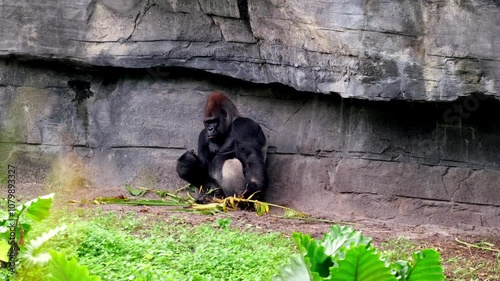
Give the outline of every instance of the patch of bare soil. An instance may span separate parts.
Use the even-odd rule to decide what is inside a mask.
[[[362,232],[365,236],[372,237],[376,246],[390,248],[392,243],[399,238],[405,238],[415,244],[405,256],[409,257],[411,251],[423,248],[435,248],[440,251],[448,280],[474,280],[487,281],[500,280],[500,268],[498,252],[468,247],[455,241],[455,238],[473,244],[487,242],[487,247],[500,249],[500,234],[497,229],[473,228],[467,230],[435,225],[408,225],[396,224],[373,219],[347,217],[337,214],[323,215],[322,219],[330,220],[330,222],[323,222],[285,219],[274,216],[272,211],[270,215],[258,216],[252,211],[234,211],[226,214],[208,215],[166,211],[166,207],[109,205],[94,205],[89,202],[98,197],[112,197],[119,196],[130,197],[129,193],[122,187],[104,188],[87,188],[75,190],[47,190],[37,184],[25,184],[18,187],[17,194],[22,194],[23,202],[36,196],[54,192],[58,195],[57,204],[69,205],[75,208],[100,208],[104,210],[120,212],[135,212],[139,215],[148,214],[167,222],[174,216],[178,219],[180,218],[190,225],[196,225],[213,222],[218,218],[230,217],[232,221],[232,227],[243,229],[251,228],[258,231],[269,232],[278,231],[289,237],[294,232],[308,233],[313,237],[318,238],[328,231],[333,223],[346,224]],[[67,204],[70,200],[89,203],[77,203]],[[146,197],[158,198],[153,193]]]

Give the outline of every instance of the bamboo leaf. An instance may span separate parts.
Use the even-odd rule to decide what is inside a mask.
[[[236,209],[235,197],[228,197],[227,199],[229,203],[229,205],[232,209]]]
[[[292,209],[286,208],[284,211],[283,216],[286,218],[305,218],[309,216],[306,214]]]
[[[265,203],[266,202],[255,201],[254,204],[254,206],[256,210],[257,215],[260,216],[265,215],[263,214],[269,213],[270,209],[269,204]]]
[[[144,196],[147,191],[146,189],[133,189],[130,185],[126,184],[125,183],[125,187],[129,193],[133,196]]]
[[[119,204],[137,206],[188,206],[188,204],[183,203],[170,200],[171,201],[160,200],[162,199],[135,199],[120,197],[99,197],[94,200],[94,204],[103,204],[101,203],[110,204]]]
[[[186,195],[188,198],[187,202],[188,201],[195,202],[195,200],[188,191],[187,193],[186,191]]]
[[[156,190],[155,192],[158,196],[162,197],[166,197],[170,195],[169,194],[167,191],[161,190]]]
[[[224,204],[218,203],[210,203],[208,204],[194,204],[189,207],[193,209],[194,210],[203,210],[220,209],[218,210],[223,209]]]

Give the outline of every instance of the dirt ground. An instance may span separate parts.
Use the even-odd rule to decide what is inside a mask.
[[[16,192],[23,202],[36,196],[56,192],[58,203],[67,204],[73,207],[100,208],[111,211],[124,212],[134,211],[138,214],[151,214],[168,222],[172,216],[181,218],[187,223],[193,225],[215,221],[219,217],[230,217],[232,221],[231,226],[241,229],[245,229],[249,227],[258,231],[278,231],[288,236],[293,232],[300,232],[309,233],[313,237],[319,238],[335,223],[346,224],[362,232],[364,236],[372,237],[375,245],[380,246],[401,237],[411,240],[417,248],[434,248],[440,251],[448,280],[481,281],[486,280],[491,281],[500,279],[500,259],[497,252],[468,247],[455,241],[456,237],[462,241],[474,244],[487,242],[489,248],[500,249],[500,234],[497,229],[474,228],[462,229],[433,225],[408,225],[396,224],[379,220],[363,218],[343,217],[337,214],[320,217],[330,222],[292,220],[274,217],[272,211],[270,215],[258,216],[252,211],[233,211],[225,215],[208,215],[166,212],[165,207],[137,206],[109,205],[96,205],[89,203],[66,203],[71,200],[89,202],[98,197],[130,196],[127,190],[123,187],[105,188],[88,188],[76,190],[49,190],[37,184],[25,184],[18,187]],[[146,197],[158,198],[155,193]],[[64,194],[63,198],[59,194]]]

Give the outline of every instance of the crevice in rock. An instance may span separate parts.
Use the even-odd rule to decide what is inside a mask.
[[[120,145],[116,146],[110,146],[107,148],[114,149],[160,149],[179,150],[185,150],[188,148],[184,147],[165,146],[151,146],[147,145],[143,146],[133,145]]]
[[[48,85],[44,86],[36,86],[37,89],[67,89],[71,87],[67,86],[61,86],[51,85]],[[31,87],[26,85],[20,84],[14,84],[8,83],[10,84],[0,84],[0,87],[11,87],[15,88],[20,87]]]
[[[223,41],[228,41],[227,38],[225,38],[224,34],[221,27],[217,24],[212,15],[208,15],[209,20],[210,18],[211,24],[212,26],[216,26],[218,28],[220,39],[221,37]]]
[[[448,189],[445,181],[446,174],[447,176],[451,168],[450,167],[446,167],[446,168],[442,175],[441,174],[441,179],[443,187],[447,196],[449,195]]]
[[[283,127],[286,126],[289,121],[302,109],[309,100],[310,99],[305,99],[301,105],[290,115],[288,119],[284,122]]]
[[[147,0],[145,7],[142,11],[139,11],[134,20],[134,26],[132,31],[129,36],[124,40],[129,42],[135,32],[137,27],[141,22],[144,16],[148,11],[148,10],[157,5],[156,3],[150,3],[150,0]]]
[[[245,19],[249,19],[249,13],[248,0],[238,0],[238,8],[240,16],[240,18]]]
[[[483,57],[478,58],[478,57],[459,56],[447,55],[442,55],[438,54],[428,53],[427,56],[438,57],[444,58],[447,59],[469,60],[487,61],[500,62],[500,59],[498,59]]]
[[[90,82],[86,81],[76,80],[71,80],[69,81],[68,82],[68,86],[75,92],[75,96],[73,100],[72,101],[79,105],[85,100],[94,95],[94,94],[90,89]]]
[[[88,107],[86,102],[84,102],[95,94],[90,90],[91,86],[90,82],[86,81],[76,80],[71,80],[67,83],[75,93],[75,98],[71,101],[75,103],[76,111],[76,117],[81,120],[85,131],[85,139],[88,139],[90,122],[89,121],[89,116]]]
[[[424,202],[434,202],[443,203],[452,206],[459,204],[462,205],[462,204],[468,209],[470,209],[470,206],[477,206],[496,207],[494,208],[500,207],[500,205],[491,204],[483,203],[461,202],[451,202],[447,200],[430,198],[418,196],[393,195],[390,196],[397,199],[399,198],[410,199],[422,200]],[[339,191],[338,194],[353,195],[379,196],[385,197],[389,196],[388,195],[371,192],[367,192],[345,191]]]
[[[7,145],[24,145],[28,146],[49,147],[74,148],[78,148],[101,149],[148,149],[171,150],[186,150],[186,147],[165,146],[135,145],[123,145],[104,147],[106,146],[93,146],[81,144],[61,144],[39,143],[15,142],[4,141],[0,141],[0,144]]]
[[[87,8],[87,23],[88,25],[91,21],[94,14],[95,9],[97,2],[97,0],[91,0]]]
[[[462,188],[462,184],[467,184],[466,180],[467,181],[470,177],[471,178],[475,171],[471,170],[469,171],[467,171],[467,175],[461,180],[460,181],[453,191],[451,196],[450,198],[453,202],[456,195],[457,192]]]
[[[56,58],[50,59],[33,56],[8,56],[0,60],[7,61],[16,61],[29,67],[42,68],[72,73],[93,74],[100,75],[99,73],[113,72],[118,75],[143,73],[143,77],[151,68],[148,63],[145,67],[130,68],[110,66],[103,60],[99,60],[100,65],[93,65],[79,61],[69,60],[61,58]],[[375,107],[383,111],[392,111],[397,110],[392,114],[409,116],[415,114],[421,116],[421,112],[431,110],[426,115],[426,119],[432,118],[439,121],[439,125],[448,124],[455,127],[454,122],[442,123],[446,108],[450,108],[452,116],[454,113],[451,101],[433,102],[397,101],[377,101],[361,100],[354,98],[341,98],[345,102],[347,107],[354,104],[364,107],[371,108]],[[181,73],[184,75],[203,77],[231,85],[239,85],[243,84],[249,87],[263,89],[276,89],[276,92],[285,93],[289,93],[298,98],[303,99],[307,95],[313,97],[319,94],[308,92],[300,92],[289,86],[284,84],[275,82],[266,84],[262,84],[218,74],[212,74],[205,70],[200,70],[191,68],[172,66],[158,67],[167,72],[173,71]],[[496,118],[492,112],[496,112],[495,108],[500,107],[500,102],[494,97],[479,93],[475,93],[468,96],[460,97],[457,102],[465,108],[472,96],[476,97],[480,102],[479,107],[472,112],[467,116],[467,120],[484,127],[486,125],[480,122],[483,119],[487,120]],[[320,94],[318,95],[327,99],[336,97]],[[167,60],[173,60],[176,58],[169,58],[160,65],[165,65]],[[213,59],[213,56],[206,56],[206,58]],[[231,62],[239,59],[237,58],[232,58]],[[191,41],[181,41],[189,43]],[[462,116],[456,116],[460,119]]]

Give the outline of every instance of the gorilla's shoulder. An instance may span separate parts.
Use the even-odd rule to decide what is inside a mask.
[[[256,144],[260,146],[266,143],[266,139],[262,129],[259,124],[252,119],[244,117],[239,117],[234,120],[232,126],[232,130],[231,135],[238,141],[242,141],[247,142],[252,140],[256,142]]]

